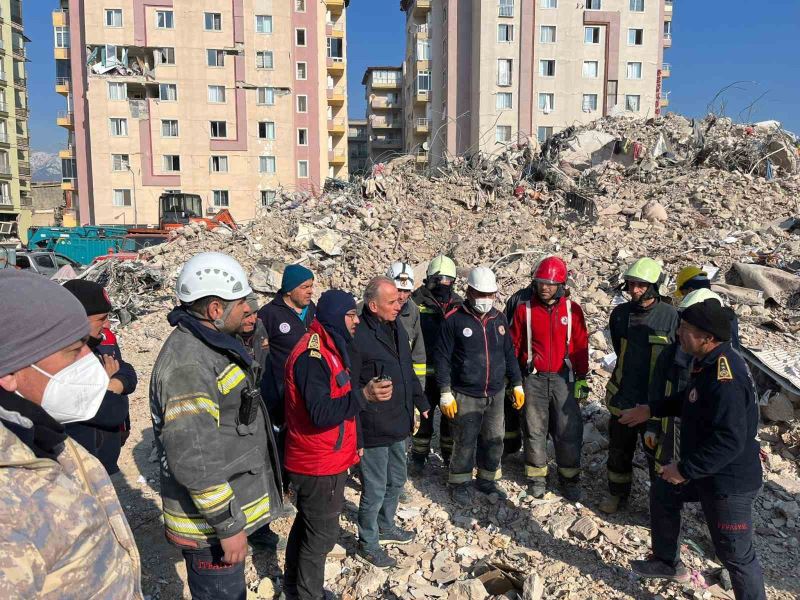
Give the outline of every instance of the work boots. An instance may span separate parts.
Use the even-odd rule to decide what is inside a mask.
[[[627,504],[627,497],[613,495],[609,493],[601,502],[598,509],[607,514],[614,514],[616,513]]]
[[[469,492],[470,483],[460,483],[462,484],[451,485],[450,493],[453,501],[460,506],[467,506],[471,504],[471,498]]]
[[[503,489],[498,486],[496,481],[492,481],[479,478],[475,480],[475,487],[481,492],[487,495],[495,494],[502,500],[508,500],[508,494]]]
[[[536,478],[532,478],[528,480],[527,491],[528,495],[533,497],[539,499],[543,498],[546,493],[546,477],[538,477]]]
[[[571,502],[578,502],[582,496],[582,492],[580,484],[579,476],[568,478],[559,475],[559,488],[563,498]]]
[[[412,453],[407,465],[408,473],[409,477],[418,477],[423,475],[424,473],[426,461],[426,456],[416,455]]]
[[[645,560],[635,560],[630,562],[632,571],[641,577],[645,578],[664,579],[681,583],[688,583],[691,578],[691,574],[689,570],[680,563],[676,566],[672,566],[652,556]]]

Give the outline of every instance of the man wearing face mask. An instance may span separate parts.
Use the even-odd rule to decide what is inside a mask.
[[[112,308],[107,292],[99,283],[85,280],[75,279],[66,282],[63,287],[75,296],[84,307],[90,324],[90,337],[87,344],[103,366],[110,379],[104,399],[94,417],[90,421],[67,424],[66,433],[99,459],[110,475],[114,475],[120,471],[117,462],[123,441],[123,437],[129,430],[129,406],[128,395],[134,392],[137,384],[137,376],[132,366],[123,360],[115,337],[109,326],[108,315]]]
[[[181,304],[167,316],[174,330],[165,342],[154,366],[150,384],[150,405],[156,444],[161,467],[161,491],[167,540],[182,550],[186,562],[189,587],[194,600],[243,599],[246,594],[244,563],[248,550],[248,536],[281,513],[282,505],[280,470],[272,426],[259,392],[258,367],[236,334],[248,309],[246,297],[252,292],[241,265],[228,255],[213,252],[196,254],[182,268],[175,286]]]
[[[420,313],[420,321],[426,352],[430,356],[437,342],[445,315],[462,304],[464,300],[452,290],[456,277],[456,266],[450,258],[440,255],[430,261],[423,285],[412,294],[411,299],[418,306]],[[434,432],[434,410],[439,404],[439,391],[436,381],[433,361],[426,356],[426,375],[424,389],[426,398],[432,408],[427,417],[422,418],[419,428],[412,438],[412,449],[409,469],[410,475],[421,475],[430,452],[432,439]],[[450,422],[442,417],[439,431],[441,452],[444,463],[449,464],[453,443],[450,431]]]
[[[661,266],[651,258],[643,258],[636,261],[624,274],[625,285],[631,300],[616,307],[611,313],[609,328],[617,360],[613,373],[606,387],[606,403],[611,415],[609,423],[609,445],[607,467],[609,493],[599,506],[600,510],[609,514],[615,513],[626,503],[632,487],[633,461],[638,439],[644,435],[644,427],[630,428],[618,422],[623,410],[648,403],[648,390],[654,368],[661,352],[673,343],[679,320],[677,310],[660,299],[659,287],[663,281]],[[653,464],[652,457],[648,457],[652,475]]]
[[[521,373],[515,355],[507,318],[493,306],[498,289],[494,273],[486,267],[477,267],[470,272],[468,280],[467,302],[446,315],[433,355],[436,372],[436,381],[440,391],[440,406],[443,416],[453,421],[454,433],[454,445],[448,477],[453,499],[461,506],[470,504],[468,488],[473,479],[473,469],[477,461],[476,489],[486,494],[495,494],[504,499],[508,496],[497,484],[501,474],[500,466],[503,450],[504,426],[504,401],[505,379],[510,382],[519,407],[525,404]]]
[[[68,291],[38,275],[16,270],[4,270],[0,272],[0,301],[4,307],[4,325],[0,333],[0,484],[4,492],[0,514],[0,597],[12,599],[45,598],[101,598],[141,599],[140,562],[136,544],[107,473],[100,462],[64,433],[64,424],[92,419],[107,392],[109,379],[102,365],[85,344],[90,332],[84,308]]]

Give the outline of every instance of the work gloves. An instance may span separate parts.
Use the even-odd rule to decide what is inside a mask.
[[[457,404],[455,398],[452,393],[448,391],[449,392],[442,392],[440,396],[440,404],[439,404],[442,414],[449,419],[454,419],[457,412]]]
[[[580,400],[588,398],[589,394],[589,387],[586,379],[580,379],[575,382],[574,389],[574,395],[575,399]]]
[[[650,431],[646,431],[643,438],[644,444],[649,450],[655,450],[657,445],[658,437],[656,432]]]
[[[524,406],[525,402],[525,394],[522,386],[518,385],[513,388],[512,392],[513,394],[512,405],[515,410],[520,410]]]

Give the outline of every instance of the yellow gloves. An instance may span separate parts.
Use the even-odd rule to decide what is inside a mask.
[[[524,406],[525,402],[525,395],[524,390],[522,386],[515,386],[513,389],[513,396],[512,405],[515,410],[520,410]]]
[[[657,435],[655,432],[647,431],[644,435],[644,442],[645,446],[651,450],[655,450],[657,445]]]
[[[457,412],[457,404],[452,392],[443,392],[440,396],[440,408],[443,415],[447,418],[453,420]]]
[[[589,387],[586,379],[580,379],[575,381],[574,392],[574,397],[579,400],[588,398],[589,392]]]

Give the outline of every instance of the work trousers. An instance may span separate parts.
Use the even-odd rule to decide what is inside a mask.
[[[440,396],[439,389],[433,377],[426,378],[425,392],[427,400],[432,408],[429,412],[428,417],[421,416],[420,426],[412,438],[412,459],[424,461],[429,456],[431,448],[431,442],[434,432],[434,415],[439,404]],[[449,420],[442,416],[440,420],[439,432],[440,440],[440,449],[445,465],[449,462],[453,447],[453,442]]]
[[[549,432],[554,443],[556,461],[559,473],[563,478],[572,479],[579,475],[583,432],[583,424],[581,412],[577,401],[574,396],[574,383],[569,382],[566,375],[555,373],[533,373],[524,378],[525,403],[522,410],[522,418],[525,455],[525,475],[530,480],[544,479],[547,475],[547,438]]]
[[[452,484],[461,484],[472,480],[473,469],[477,463],[477,478],[492,481],[498,480],[501,476],[500,466],[503,452],[504,424],[504,390],[491,397],[472,397],[456,392],[457,411],[453,424],[454,440],[453,453],[451,457],[448,482]]]
[[[208,548],[182,551],[186,564],[189,589],[193,600],[245,600],[247,593],[244,569],[245,565],[244,561],[236,564],[229,564],[222,562],[224,552],[219,544]]]
[[[619,423],[619,417],[612,414],[609,421],[609,444],[607,466],[607,473],[609,490],[612,495],[627,498],[631,491],[633,476],[633,462],[638,438],[643,438],[645,431],[645,426],[630,427]],[[653,453],[646,453],[651,482],[654,478],[654,468]]]
[[[752,506],[758,490],[740,494],[722,495],[714,493],[708,485],[699,486],[692,482],[678,486],[672,485],[660,478],[655,478],[651,487],[650,503],[652,550],[654,557],[674,567],[680,563],[681,510],[684,502],[700,501],[717,557],[729,571],[736,600],[766,600],[762,568],[757,558],[753,544]]]
[[[320,600],[324,598],[324,572],[326,556],[333,548],[339,536],[339,517],[343,507],[344,497],[344,487],[347,477],[347,470],[336,475],[326,476],[311,476],[289,473],[290,481],[296,496],[296,507],[298,511],[288,537],[285,565],[285,585],[287,598],[303,600]]]
[[[358,531],[360,544],[367,548],[376,548],[379,544],[379,533],[393,528],[399,497],[407,478],[407,464],[406,439],[387,446],[364,449],[361,459],[362,489],[358,514]]]

